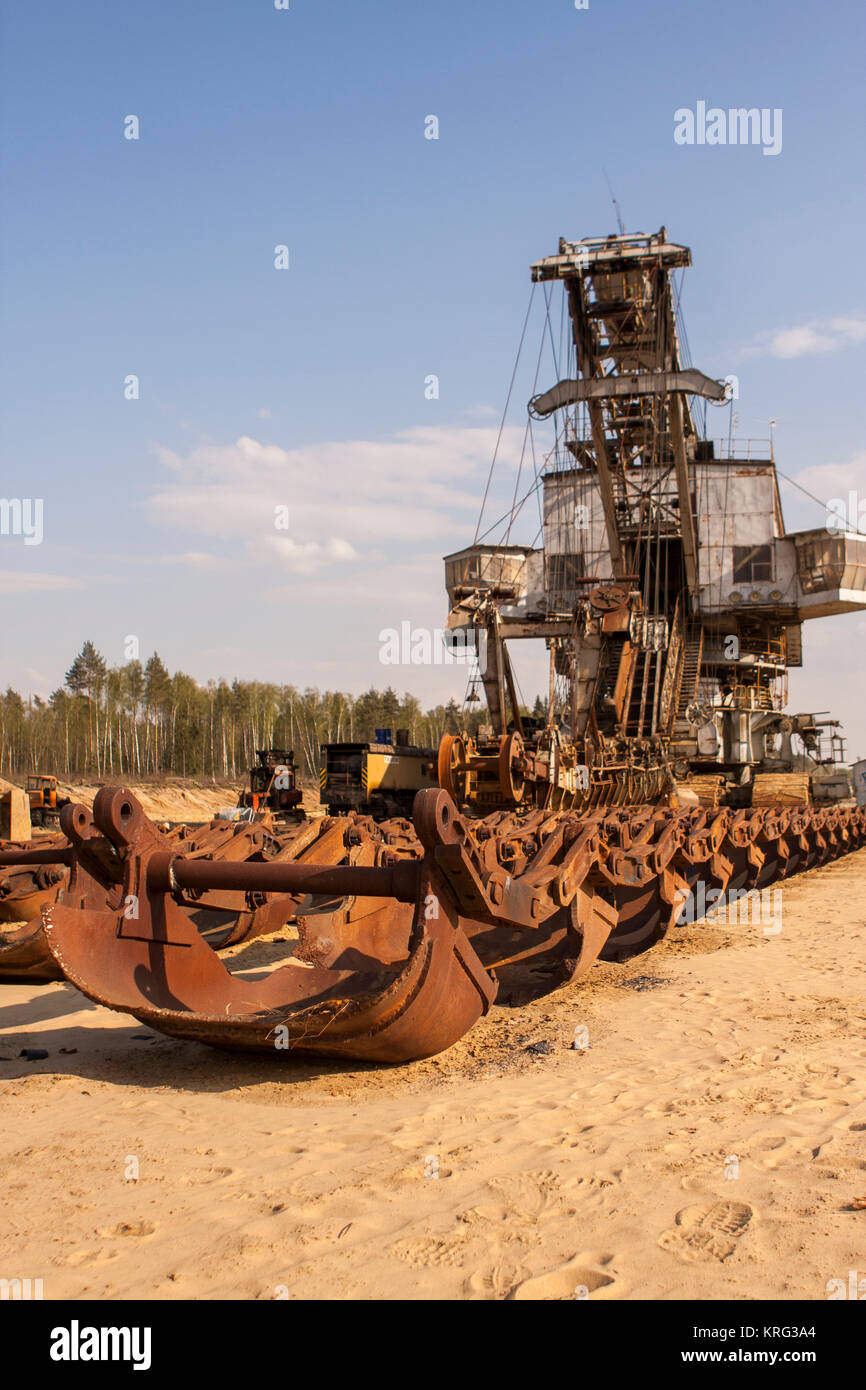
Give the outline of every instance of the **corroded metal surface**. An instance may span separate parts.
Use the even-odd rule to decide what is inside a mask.
[[[93,815],[72,807],[63,822],[71,844],[70,887],[41,917],[45,940],[62,973],[91,999],[131,1014],[166,1033],[228,1047],[337,1054],[393,1062],[428,1056],[453,1044],[494,1002],[521,1002],[579,977],[600,955],[618,960],[660,941],[698,893],[751,893],[866,844],[866,808],[673,809],[648,806],[590,812],[500,812],[481,821],[462,817],[444,790],[419,792],[410,823],[376,826],[359,818],[341,818],[321,830],[322,860],[311,841],[303,854],[231,859],[188,853],[182,840],[168,838],[149,822],[131,792],[105,788],[95,800]],[[244,952],[220,958],[190,920],[189,902],[225,894],[276,895],[294,911],[298,934],[268,944],[280,954],[268,967],[251,968]],[[109,889],[87,887],[106,863],[116,867]]]
[[[117,848],[95,830],[91,814],[80,806],[62,811],[65,834],[0,851],[0,920],[25,924],[0,936],[0,979],[56,980],[63,977],[46,940],[42,909],[56,903],[81,910],[131,911],[122,893],[124,866]],[[148,822],[148,835],[162,846],[175,846],[190,866],[240,862],[313,863],[323,867],[344,862],[374,864],[386,843],[393,845],[395,854],[415,835],[408,821],[388,822],[378,826],[364,816],[312,819],[271,833],[260,825],[216,821],[205,827],[178,826],[162,831]],[[249,889],[225,888],[215,880],[206,887],[191,884],[176,895],[177,905],[213,949],[224,949],[278,929],[295,920],[299,907],[307,901],[307,892],[276,894],[253,884]]]

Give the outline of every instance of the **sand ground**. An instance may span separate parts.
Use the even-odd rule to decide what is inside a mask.
[[[43,1278],[46,1299],[112,1298],[569,1298],[585,1288],[593,1299],[825,1298],[828,1280],[866,1272],[866,1212],[851,1205],[866,1194],[866,850],[796,879],[782,890],[782,932],[767,936],[761,925],[694,924],[627,965],[597,965],[584,981],[520,1011],[499,1008],[442,1057],[398,1069],[223,1053],[166,1038],[87,1001],[69,985],[0,985],[0,1165],[3,1195],[0,1276]],[[19,1058],[22,1047],[48,1049],[47,1061]]]

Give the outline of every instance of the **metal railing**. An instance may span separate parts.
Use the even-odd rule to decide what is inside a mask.
[[[747,461],[766,462],[771,460],[772,454],[772,445],[770,439],[739,439],[734,437],[712,440],[716,461]]]

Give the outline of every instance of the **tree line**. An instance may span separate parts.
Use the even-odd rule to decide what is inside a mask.
[[[435,748],[444,732],[467,727],[472,733],[487,716],[483,700],[463,712],[454,700],[424,711],[412,694],[372,689],[357,695],[255,681],[223,680],[202,685],[183,672],[170,673],[156,652],[143,664],[136,659],[111,668],[91,641],[86,641],[66,674],[64,684],[46,700],[34,695],[28,701],[10,687],[0,698],[0,776],[13,781],[35,771],[64,777],[126,777],[131,779],[175,775],[199,779],[237,780],[254,764],[257,748],[280,748],[294,751],[302,779],[318,780],[319,744],[336,741],[371,741],[378,728],[406,729],[413,744]]]

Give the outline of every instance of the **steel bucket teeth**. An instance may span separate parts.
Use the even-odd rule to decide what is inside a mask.
[[[421,791],[416,798],[412,822],[383,827],[353,816],[322,823],[303,843],[228,855],[162,833],[148,821],[133,795],[123,789],[103,789],[91,816],[80,807],[63,812],[69,880],[60,901],[43,907],[39,939],[58,969],[90,999],[136,1016],[164,1033],[226,1047],[401,1062],[438,1053],[460,1038],[496,1000],[519,1004],[577,978],[601,955],[615,959],[645,949],[721,894],[752,893],[866,844],[866,808],[671,809],[651,806],[572,812],[497,813],[483,820],[465,819],[444,790]],[[262,933],[291,920],[295,928],[276,941],[250,946],[254,930],[235,926],[229,936],[246,944],[222,955],[195,924],[193,906],[233,904],[242,897]],[[0,856],[0,866],[22,861],[13,853]]]

